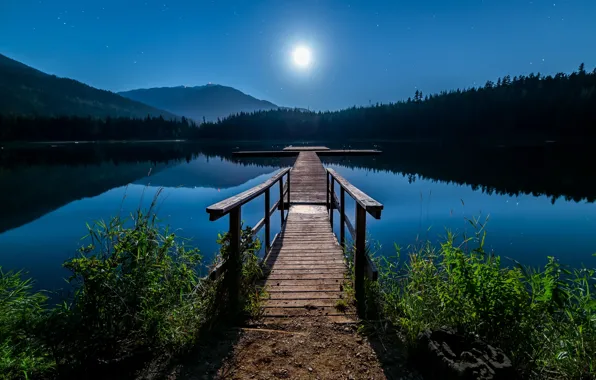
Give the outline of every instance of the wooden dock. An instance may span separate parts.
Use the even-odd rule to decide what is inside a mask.
[[[265,317],[312,316],[328,316],[339,322],[352,319],[352,315],[336,308],[338,300],[345,299],[344,283],[348,278],[342,249],[332,231],[327,211],[325,206],[292,205],[283,230],[277,237],[267,258],[265,264],[270,271],[265,282],[265,289],[270,298],[264,302],[264,313]]]
[[[328,149],[330,148],[320,149],[322,147],[313,147],[316,149],[309,148],[301,150],[297,148],[289,149],[284,147],[284,150],[273,151],[241,151],[233,152],[232,155],[236,157],[289,157],[296,156],[301,152],[307,151],[316,153],[319,156],[359,156],[378,155],[383,152],[379,150],[369,149]]]
[[[262,282],[268,295],[263,305],[265,319],[271,322],[290,317],[325,317],[334,322],[347,322],[356,320],[355,308],[344,307],[349,304],[345,290],[352,280],[348,273],[344,253],[345,249],[354,249],[354,287],[358,304],[364,300],[364,276],[376,280],[376,270],[365,252],[366,212],[379,219],[383,206],[356,188],[333,170],[324,168],[318,156],[324,147],[300,150],[292,169],[284,169],[262,184],[207,208],[211,221],[230,214],[230,232],[235,249],[240,250],[239,234],[241,215],[240,206],[265,193],[265,217],[252,229],[255,235],[265,226],[265,245],[266,253],[262,263],[266,277]],[[346,193],[356,201],[356,224],[352,223],[345,214],[344,206]],[[270,235],[271,215],[280,210],[281,231],[271,242]],[[332,229],[334,209],[340,213],[340,237],[339,241]],[[280,200],[270,207],[271,187],[279,183]],[[348,244],[345,235],[346,227],[352,238],[353,246]],[[335,191],[336,182],[339,188],[339,198]]]
[[[290,185],[292,192],[290,205],[295,204],[303,204],[326,205],[327,199],[327,177],[327,173],[316,152],[310,151],[305,151],[299,153],[291,172]]]

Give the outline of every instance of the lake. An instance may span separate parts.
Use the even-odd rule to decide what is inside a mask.
[[[383,204],[384,208],[381,220],[368,219],[368,235],[381,256],[395,253],[394,244],[404,247],[426,239],[435,241],[445,234],[446,228],[462,233],[474,233],[467,219],[488,217],[486,249],[529,265],[538,266],[544,264],[548,255],[556,256],[565,264],[595,266],[596,238],[596,188],[590,166],[590,150],[549,145],[517,148],[484,147],[473,150],[450,146],[430,145],[360,143],[362,147],[380,146],[384,154],[372,157],[336,157],[323,159],[325,165],[333,168],[353,184]],[[232,151],[246,146],[198,145],[186,143],[162,143],[157,144],[87,144],[3,149],[0,154],[0,194],[5,201],[0,220],[0,264],[4,270],[25,270],[37,281],[37,287],[56,290],[65,287],[64,278],[69,274],[60,266],[64,260],[75,255],[87,231],[85,224],[117,215],[128,215],[139,207],[147,208],[158,190],[163,187],[156,210],[160,221],[199,248],[208,263],[217,252],[216,235],[227,230],[227,217],[210,223],[205,207],[261,183],[278,170],[294,163],[292,158],[236,159],[231,156]],[[242,208],[242,218],[247,225],[254,225],[263,215],[263,199],[256,199]],[[349,215],[354,215],[353,201],[346,196]],[[272,234],[279,231],[279,217],[272,227]],[[282,147],[271,143],[266,149]]]

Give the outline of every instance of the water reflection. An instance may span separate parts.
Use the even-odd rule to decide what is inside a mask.
[[[166,187],[158,210],[160,219],[199,246],[207,260],[212,257],[217,248],[215,241],[217,233],[227,229],[227,217],[210,223],[204,210],[207,206],[262,182],[280,167],[292,165],[293,158],[236,159],[231,153],[237,149],[276,149],[255,144],[231,146],[212,144],[96,144],[72,146],[7,149],[0,151],[0,195],[4,201],[0,221],[0,263],[4,268],[29,270],[44,288],[62,287],[61,262],[74,254],[86,232],[85,224],[119,214],[126,215],[140,206],[146,208],[159,187]],[[327,157],[323,160],[357,186],[384,204],[385,208],[381,221],[369,220],[369,232],[372,239],[381,242],[385,255],[393,251],[393,242],[406,247],[419,239],[434,239],[444,233],[444,227],[471,232],[471,228],[463,218],[490,214],[488,248],[526,263],[536,265],[543,264],[545,255],[556,255],[571,264],[588,263],[591,252],[596,252],[595,213],[596,186],[587,149],[555,145],[503,148],[470,148],[436,145],[378,144],[385,153],[374,157]],[[257,199],[243,208],[243,220],[250,225],[255,224],[263,215],[263,200]]]

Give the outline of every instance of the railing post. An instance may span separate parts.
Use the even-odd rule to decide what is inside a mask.
[[[329,213],[330,208],[329,195],[330,190],[329,187],[329,178],[330,174],[327,170],[326,173],[326,205],[328,213]]]
[[[331,176],[330,193],[330,222],[332,230],[333,228],[333,219],[335,204],[334,206],[335,199],[334,186],[334,182],[335,180],[333,176]]]
[[[366,261],[366,211],[358,202],[356,205],[356,237],[354,257],[354,282],[355,294],[357,302],[359,316],[364,317],[365,295],[364,272]]]
[[[345,191],[343,187],[344,186],[340,186],[340,243],[342,247],[342,249],[345,249],[345,195]]]
[[[239,206],[230,211],[229,218],[229,254],[226,262],[227,268],[225,278],[226,278],[230,304],[235,309],[238,305],[240,268],[241,262],[240,254],[241,246],[241,207]]]
[[[287,171],[287,189],[288,197],[287,201],[288,205],[288,211],[289,213],[290,203],[290,196],[291,192],[290,185],[291,184],[290,179],[290,175],[291,169]]]
[[[269,253],[271,247],[270,232],[270,188],[267,188],[265,192],[265,215],[264,219],[265,229],[265,243],[266,253]]]
[[[283,191],[283,175],[279,180],[279,190],[280,198],[279,202],[280,206],[280,212],[281,226],[283,226],[284,220],[284,196]]]

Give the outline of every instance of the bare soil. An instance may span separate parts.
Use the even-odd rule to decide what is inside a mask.
[[[418,379],[419,377],[407,368],[404,348],[399,345],[395,335],[391,339],[383,338],[377,334],[364,335],[358,332],[358,324],[334,324],[323,318],[318,319],[311,317],[288,319],[285,323],[276,325],[262,325],[256,324],[249,327],[230,329],[213,338],[211,343],[198,348],[181,362],[167,369],[154,372],[146,371],[140,378],[159,378],[192,380],[197,379],[367,379]]]

